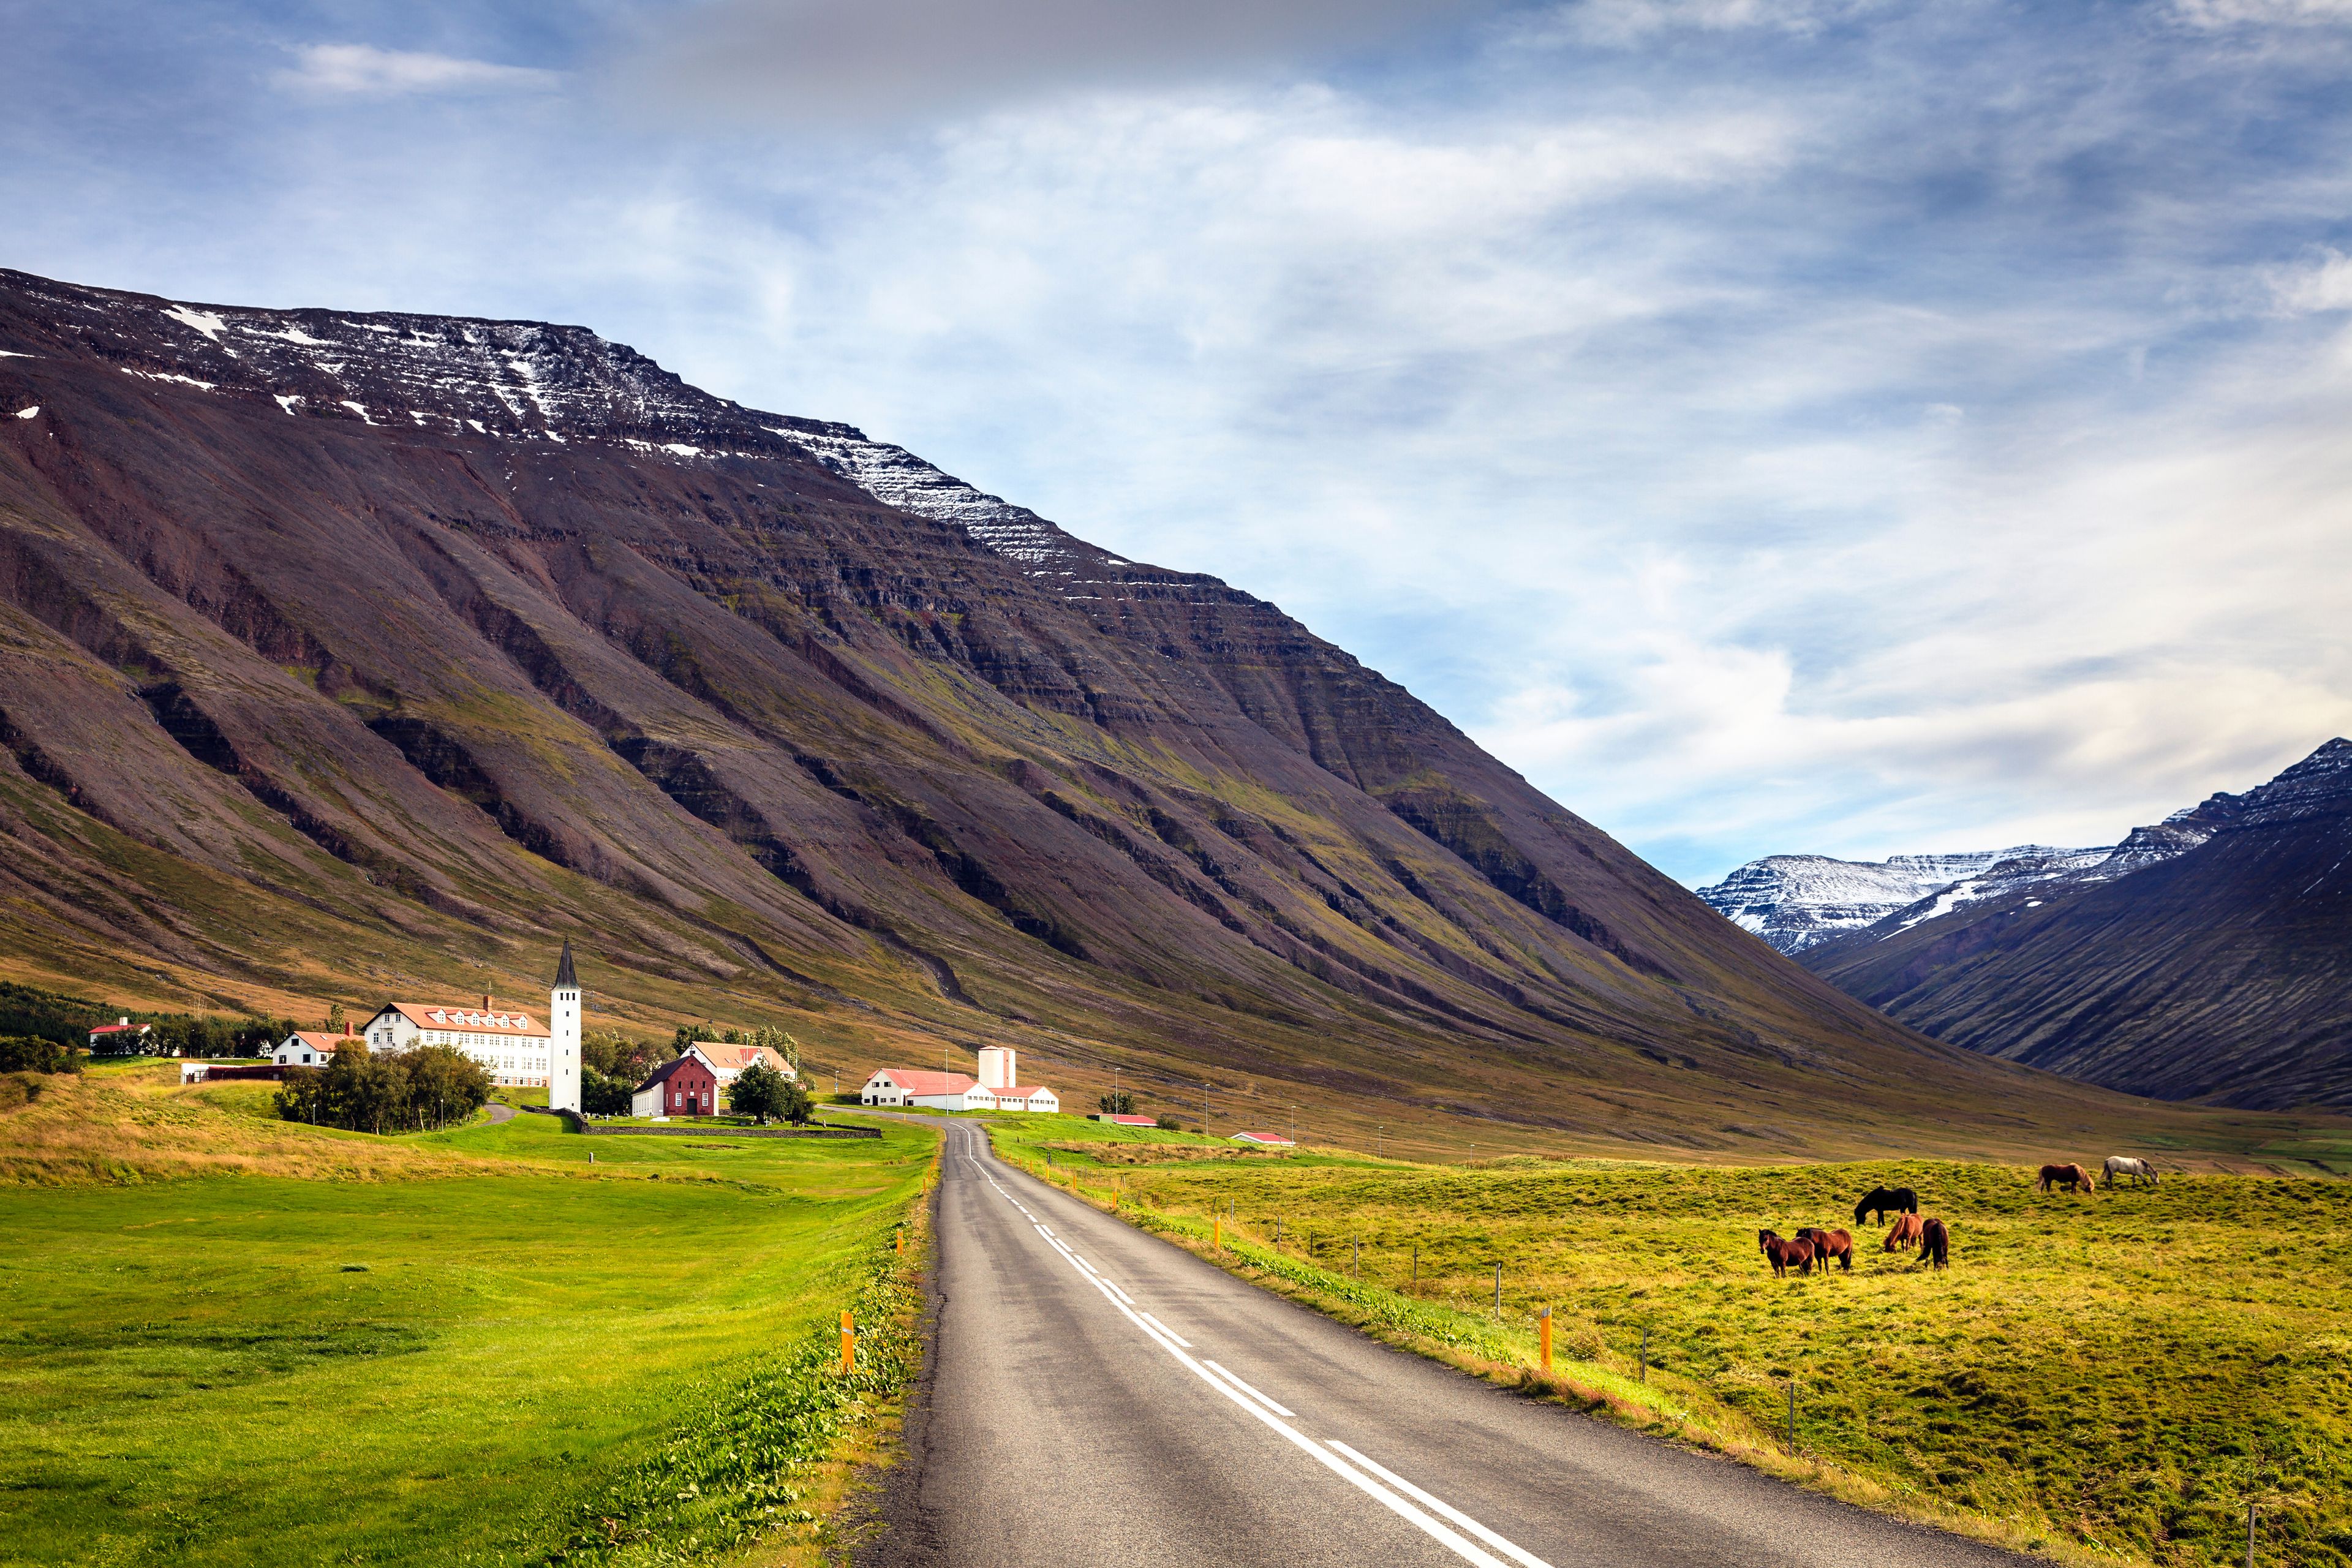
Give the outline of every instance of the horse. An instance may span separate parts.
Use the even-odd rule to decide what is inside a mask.
[[[2149,1162],[2139,1158],[2110,1155],[2104,1163],[2103,1175],[2112,1189],[2118,1176],[2131,1176],[2135,1186],[2141,1184],[2143,1178],[2148,1185],[2158,1183],[2158,1172]]]
[[[1923,1265],[1941,1268],[1948,1267],[1949,1240],[1947,1227],[1939,1218],[1927,1217],[1921,1223],[1920,1258]]]
[[[1844,1271],[1853,1271],[1853,1243],[1851,1235],[1844,1230],[1830,1231],[1807,1226],[1797,1233],[1799,1238],[1811,1243],[1825,1273],[1832,1259],[1837,1260]]]
[[[1811,1274],[1814,1257],[1813,1244],[1802,1239],[1785,1240],[1769,1228],[1759,1231],[1759,1248],[1771,1266],[1776,1278],[1784,1278],[1788,1268],[1794,1266],[1802,1276]]]
[[[1885,1241],[1883,1250],[1889,1253],[1914,1246],[1920,1240],[1924,1224],[1916,1214],[1906,1214],[1898,1216]]]
[[[1906,1187],[1890,1189],[1883,1186],[1874,1189],[1855,1205],[1853,1216],[1854,1225],[1862,1224],[1866,1212],[1872,1215],[1874,1223],[1883,1221],[1888,1211],[1914,1215],[1918,1212],[1918,1203],[1915,1191]]]
[[[2039,1175],[2040,1191],[2047,1193],[2057,1184],[2063,1184],[2070,1192],[2080,1190],[2096,1192],[2096,1179],[2088,1170],[2077,1163],[2052,1164],[2041,1166]]]

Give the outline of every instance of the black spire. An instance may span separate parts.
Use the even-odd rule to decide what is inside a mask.
[[[556,989],[579,989],[575,973],[571,943],[567,938],[563,945],[558,969],[553,983]]]

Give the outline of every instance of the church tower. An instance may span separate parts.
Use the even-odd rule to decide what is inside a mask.
[[[551,1109],[582,1110],[581,1085],[582,1067],[582,992],[575,974],[572,948],[568,939],[563,946],[551,993],[549,1015],[550,1049],[548,1092]]]

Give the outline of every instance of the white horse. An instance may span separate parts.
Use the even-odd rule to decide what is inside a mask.
[[[2134,1179],[2134,1185],[2140,1185],[2143,1179],[2150,1185],[2158,1182],[2158,1172],[2148,1162],[2143,1159],[2121,1156],[2108,1156],[2104,1163],[2104,1173],[2108,1185],[2112,1188],[2118,1175],[2128,1175]]]

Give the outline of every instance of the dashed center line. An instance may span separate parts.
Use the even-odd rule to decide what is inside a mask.
[[[1549,1564],[1457,1509],[1382,1467],[1336,1438],[1318,1444],[1290,1423],[1301,1418],[1214,1361],[1190,1355],[1193,1347],[1078,1255],[988,1172],[967,1142],[966,1158],[987,1184],[1027,1218],[1038,1235],[1144,1335],[1224,1398],[1332,1473],[1466,1562],[1488,1568],[1550,1568]]]

